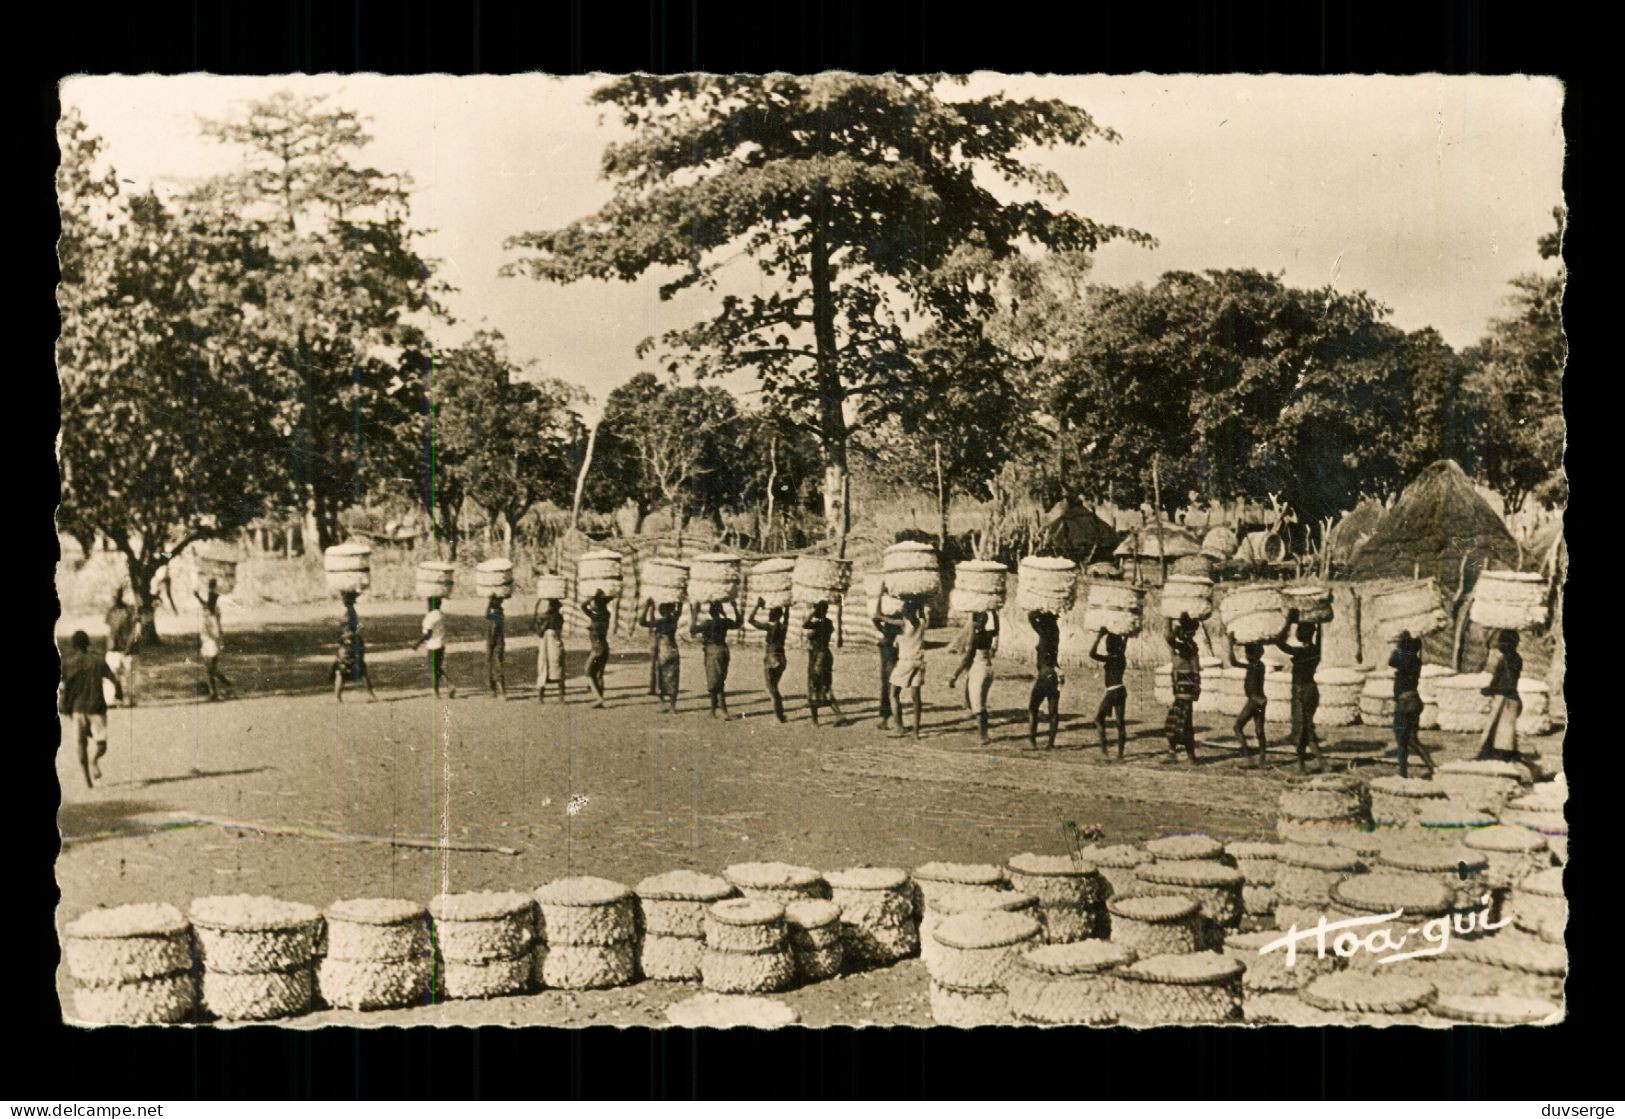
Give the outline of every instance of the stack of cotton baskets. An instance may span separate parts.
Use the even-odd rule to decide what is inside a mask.
[[[1481,907],[1483,897],[1489,890],[1487,857],[1461,843],[1426,842],[1391,844],[1378,856],[1374,870],[1413,877],[1440,883],[1450,891],[1453,907],[1463,910],[1472,910]]]
[[[701,962],[705,945],[705,915],[709,906],[734,894],[734,888],[723,878],[687,870],[677,870],[643,879],[636,887],[642,934],[640,962],[642,974],[648,979],[698,982],[701,977]]]
[[[471,892],[437,895],[430,904],[441,994],[448,999],[485,998],[524,992],[532,986],[536,971],[536,909],[533,897],[520,892]]]
[[[1515,927],[1549,942],[1561,943],[1568,915],[1562,868],[1549,868],[1525,876],[1512,888],[1507,907]]]
[[[1075,943],[1050,945],[1029,949],[1014,959],[1006,980],[1009,1014],[1018,1022],[1043,1025],[1101,1025],[1115,1022],[1121,1001],[1118,971],[1136,960],[1134,951],[1102,940],[1088,940]]]
[[[1039,940],[1041,931],[1037,920],[1023,914],[993,910],[968,912],[945,918],[931,932],[935,948],[925,961],[930,977],[932,1017],[938,1024],[964,1026],[999,1024],[1009,1021],[1006,982],[1015,956],[1023,946]]]
[[[792,902],[785,906],[787,937],[797,975],[802,982],[816,982],[841,974],[844,958],[840,907],[830,901],[809,898]]]
[[[1214,850],[1212,856],[1192,855],[1188,857],[1157,858],[1136,868],[1136,876],[1142,884],[1139,892],[1146,895],[1173,896],[1188,898],[1198,903],[1202,923],[1200,944],[1215,948],[1222,938],[1222,930],[1233,928],[1239,923],[1243,912],[1242,890],[1244,874],[1218,860],[1224,849],[1212,840]],[[1208,837],[1175,837],[1175,839],[1204,840]]]
[[[731,865],[723,869],[723,877],[745,897],[772,900],[784,905],[807,898],[827,898],[828,886],[820,872],[813,868],[778,862],[749,862]]]
[[[371,898],[337,901],[326,912],[318,980],[321,996],[331,1006],[358,1009],[375,1009],[420,1004],[432,999],[434,992],[433,950],[426,908],[416,903],[398,899]]]
[[[937,895],[929,908],[925,910],[919,927],[920,957],[928,968],[932,956],[939,948],[932,934],[946,918],[970,912],[997,911],[1016,913],[1038,920],[1038,899],[1031,894],[1007,890],[989,893],[976,887],[957,887]]]
[[[1273,914],[1276,906],[1276,896],[1274,889],[1278,871],[1277,856],[1280,844],[1251,841],[1241,841],[1229,845],[1224,849],[1243,876],[1242,895],[1243,908],[1246,915],[1263,916]]]
[[[1266,673],[1264,683],[1264,690],[1267,703],[1266,720],[1272,723],[1285,723],[1290,721],[1292,684],[1290,671],[1280,668],[1269,668]]]
[[[555,880],[534,891],[541,915],[542,944],[537,945],[538,974],[546,987],[565,989],[590,989],[622,986],[637,978],[636,909],[632,893],[625,885],[599,877],[579,876]]]
[[[1537,573],[1524,573],[1502,570],[1481,572],[1473,592],[1469,612],[1471,623],[1484,628],[1499,630],[1528,630],[1544,625],[1547,619],[1546,597],[1547,593],[1544,577]]]
[[[1019,561],[1017,605],[1024,610],[1062,614],[1071,609],[1074,604],[1078,579],[1077,565],[1071,560],[1059,557],[1028,556]]]
[[[325,913],[326,944],[317,975],[320,995],[329,1006],[365,1010],[420,1005],[432,1000],[434,992],[434,965],[427,910],[420,904],[396,899],[370,898],[336,901]]]
[[[200,552],[195,554],[195,565],[197,589],[201,592],[206,592],[212,579],[216,593],[222,596],[229,595],[234,591],[236,571],[238,561],[235,557],[222,552]]]
[[[1221,617],[1228,633],[1237,644],[1270,643],[1281,637],[1287,627],[1281,590],[1275,585],[1240,586],[1226,594],[1220,604]]]
[[[1361,692],[1364,686],[1364,673],[1355,668],[1329,666],[1318,669],[1315,677],[1320,699],[1314,718],[1315,726],[1338,727],[1352,726],[1359,722]]]
[[[1282,588],[1282,604],[1288,611],[1297,610],[1296,622],[1308,624],[1324,624],[1332,622],[1334,617],[1331,589],[1323,585],[1313,584],[1298,584]]]
[[[639,578],[639,595],[642,600],[651,600],[660,605],[681,603],[686,593],[689,576],[689,566],[679,561],[658,557],[651,557],[643,562]]]
[[[1413,875],[1376,871],[1347,877],[1334,884],[1329,895],[1331,919],[1364,918],[1396,913],[1401,916],[1391,921],[1357,926],[1353,934],[1363,942],[1362,948],[1349,956],[1348,963],[1351,968],[1370,970],[1382,966],[1383,957],[1401,948],[1426,922],[1441,917],[1448,918],[1455,907],[1451,893],[1442,883]]]
[[[1549,686],[1540,680],[1521,678],[1518,685],[1521,712],[1517,721],[1517,729],[1520,736],[1539,736],[1551,733],[1552,729]]]
[[[825,874],[832,900],[840,909],[841,935],[847,965],[862,967],[888,964],[915,954],[920,950],[920,931],[907,873],[899,868],[857,867]]]
[[[1102,630],[1115,635],[1129,637],[1139,634],[1143,624],[1143,592],[1139,587],[1116,580],[1092,580],[1084,584],[1086,603],[1083,626],[1085,633],[1095,634]]]
[[[1440,681],[1452,678],[1456,675],[1450,668],[1441,665],[1424,664],[1419,677],[1417,692],[1423,703],[1423,707],[1419,721],[1419,729],[1435,729],[1439,728],[1438,685]]]
[[[870,573],[863,576],[863,581],[866,600],[866,610],[870,616],[881,615],[898,616],[903,610],[903,603],[901,599],[888,592],[885,585],[885,575],[881,573]]]
[[[955,584],[950,596],[950,611],[960,614],[995,611],[1003,608],[1006,592],[1006,577],[1009,571],[1004,564],[993,561],[971,560],[957,564],[955,570]]]
[[[1360,857],[1349,851],[1328,845],[1287,844],[1277,852],[1277,870],[1274,890],[1276,895],[1275,922],[1278,928],[1314,926],[1330,906],[1332,887],[1344,878],[1365,872],[1365,865]]]
[[[1486,875],[1490,889],[1503,895],[1532,874],[1548,868],[1552,862],[1552,850],[1543,836],[1526,828],[1496,826],[1488,828],[1477,828],[1461,836],[1462,843],[1491,862]]]
[[[1160,610],[1162,617],[1169,620],[1176,620],[1184,614],[1197,621],[1203,621],[1210,617],[1212,612],[1212,579],[1200,576],[1170,575],[1161,589]]]
[[[1376,727],[1392,725],[1395,713],[1394,674],[1391,669],[1381,669],[1366,673],[1358,700],[1359,719],[1362,725]]]
[[[562,603],[568,599],[569,593],[567,580],[564,575],[555,573],[544,573],[537,576],[536,581],[536,599],[543,601],[556,600]]]
[[[315,951],[322,924],[321,914],[311,906],[260,896],[237,895],[200,898],[192,903],[190,916],[203,968],[203,999],[206,1010],[227,1020],[264,1020],[308,1012],[314,996],[313,972]]]
[[[1114,896],[1107,901],[1107,909],[1110,915],[1110,941],[1130,949],[1140,956],[1158,956],[1171,953],[1198,952],[1203,946],[1200,904],[1192,898],[1161,894],[1144,896]]]
[[[762,993],[780,990],[790,985],[796,977],[796,963],[786,943],[785,907],[778,902],[764,898],[744,897],[716,902],[707,910],[705,918],[705,946],[701,963],[702,982],[706,989],[724,993]]]
[[[792,598],[797,605],[812,605],[822,601],[834,602],[843,598],[850,585],[852,565],[850,560],[804,555],[796,558],[792,576]]]
[[[1120,1018],[1126,1023],[1150,1025],[1223,1022],[1242,1018],[1242,962],[1219,952],[1173,953],[1141,959],[1124,969]]]
[[[927,543],[907,541],[888,546],[883,557],[883,570],[886,588],[891,594],[902,596],[933,596],[939,593],[941,588],[936,549]]]
[[[1464,733],[1476,733],[1484,729],[1492,699],[1481,692],[1491,682],[1488,673],[1474,673],[1440,678],[1433,683],[1438,705],[1438,728],[1445,731]]]
[[[1250,932],[1232,931],[1226,935],[1221,950],[1225,955],[1242,963],[1246,969],[1243,978],[1243,993],[1248,997],[1279,992],[1295,992],[1319,976],[1337,970],[1341,959],[1329,950],[1323,957],[1312,942],[1301,943],[1291,966],[1286,965],[1286,951],[1280,947],[1265,953],[1265,947],[1280,939],[1282,933],[1277,929],[1264,929]]]
[[[1291,843],[1318,844],[1326,842],[1335,831],[1342,829],[1367,830],[1370,822],[1369,793],[1365,785],[1356,779],[1337,775],[1318,775],[1291,782],[1278,799],[1277,836],[1281,841]]]
[[[1501,823],[1525,828],[1537,832],[1545,838],[1553,855],[1559,863],[1566,863],[1568,832],[1563,800],[1544,791],[1548,786],[1542,785],[1541,791],[1518,797],[1510,801],[1498,816]]]
[[[1384,776],[1372,780],[1369,785],[1373,823],[1377,828],[1394,828],[1403,827],[1419,819],[1448,797],[1446,791],[1430,780],[1393,776]]]
[[[1087,859],[1100,875],[1104,884],[1104,896],[1108,899],[1114,896],[1129,896],[1137,892],[1139,881],[1135,873],[1136,867],[1142,863],[1151,861],[1154,857],[1142,848],[1131,843],[1101,847],[1097,846],[1088,849]]]
[[[622,590],[622,558],[619,553],[608,550],[597,550],[582,554],[577,560],[576,583],[578,595],[583,599],[591,598],[600,589],[608,599],[614,600],[620,597]]]
[[[1427,981],[1407,976],[1361,970],[1357,973],[1337,972],[1319,977],[1302,989],[1300,997],[1309,1006],[1334,1014],[1349,1024],[1359,1024],[1370,1021],[1368,1015],[1390,1016],[1410,1014],[1428,1007],[1436,996],[1436,988]]]
[[[1444,609],[1437,581],[1429,579],[1415,582],[1372,596],[1371,609],[1376,621],[1377,638],[1384,643],[1392,643],[1402,631],[1419,638],[1445,628],[1449,623],[1449,617]]]
[[[178,909],[166,904],[137,904],[87,911],[65,927],[64,958],[74,981],[76,1014],[82,1021],[125,1024],[172,1023],[191,1020],[198,1000],[189,924]]]
[[[996,900],[995,895],[1008,892],[1008,881],[1002,868],[988,864],[965,864],[942,862],[931,862],[914,869],[911,874],[915,910],[920,916],[922,938],[927,937],[942,917],[936,910],[938,900],[951,891],[970,896],[978,895]]]
[[[1031,853],[1023,853],[1010,857],[1007,867],[1009,883],[1014,891],[1033,895],[1039,900],[1038,916],[1046,943],[1061,944],[1083,940],[1096,934],[1100,910],[1104,902],[1105,884],[1098,872],[1085,861],[1066,856],[1048,856]]]
[[[760,598],[768,608],[788,608],[792,601],[792,584],[795,561],[787,558],[770,558],[757,563],[750,569],[746,595],[752,605]]]
[[[1528,777],[1527,769],[1514,763],[1491,760],[1465,759],[1440,763],[1434,782],[1450,796],[1456,798],[1475,808],[1497,814],[1510,800],[1520,794]]]
[[[1498,825],[1466,832],[1462,840],[1463,844],[1488,860],[1486,882],[1500,900],[1527,877],[1550,867],[1551,854],[1545,837],[1536,832],[1515,826]]]
[[[347,542],[326,548],[323,558],[324,571],[328,588],[339,593],[365,591],[370,585],[370,564],[371,546],[360,542]]]
[[[415,593],[417,597],[426,599],[450,597],[454,589],[456,568],[452,563],[440,561],[423,561],[417,565],[415,573]]]
[[[741,587],[741,561],[739,557],[724,553],[705,553],[694,557],[690,560],[687,593],[690,601],[703,605],[715,602],[731,602],[738,597]]]
[[[500,558],[492,558],[479,563],[475,570],[475,587],[481,596],[507,598],[512,596],[514,589],[513,565],[511,560]]]

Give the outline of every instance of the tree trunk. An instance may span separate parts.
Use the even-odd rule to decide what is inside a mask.
[[[850,524],[847,429],[844,413],[844,394],[837,362],[837,345],[833,291],[833,270],[827,238],[827,196],[821,188],[815,201],[811,250],[810,275],[813,300],[813,320],[819,393],[819,437],[824,466],[824,507],[827,532],[837,539],[837,556],[844,558]]]
[[[572,532],[578,531],[586,477],[592,461],[599,426],[596,422],[590,431],[581,466],[575,483],[570,526]]]
[[[159,566],[154,545],[144,541],[139,555],[128,544],[120,544],[120,550],[124,553],[133,598],[140,620],[140,641],[142,645],[158,646],[162,643],[155,626],[155,615],[156,609],[151,591],[152,581]]]

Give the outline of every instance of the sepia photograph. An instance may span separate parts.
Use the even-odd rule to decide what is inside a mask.
[[[1547,76],[825,73],[72,75],[58,86],[58,722],[57,991],[63,1023],[199,1029],[413,1026],[836,1027],[1544,1029],[1567,1017],[1565,700],[1564,83]]]

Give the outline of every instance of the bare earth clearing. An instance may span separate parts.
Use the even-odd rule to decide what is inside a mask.
[[[61,925],[93,906],[161,899],[184,909],[194,896],[258,892],[324,906],[339,898],[389,895],[426,901],[438,891],[533,888],[560,875],[592,873],[628,883],[679,866],[715,872],[731,862],[778,859],[828,870],[863,863],[909,867],[934,859],[999,862],[1020,851],[1063,852],[1062,821],[1103,824],[1109,844],[1197,830],[1222,839],[1273,835],[1275,796],[1295,768],[1283,748],[1260,775],[1210,715],[1199,729],[1200,769],[1160,764],[1167,750],[1148,672],[1130,676],[1130,739],[1125,763],[1103,761],[1089,720],[1099,693],[1098,676],[1069,673],[1061,744],[1083,749],[1025,752],[1027,671],[1001,661],[993,693],[994,744],[977,746],[972,718],[945,687],[951,659],[939,650],[931,659],[923,742],[892,740],[877,729],[874,651],[852,647],[837,655],[837,686],[851,723],[814,729],[800,704],[805,676],[795,651],[784,683],[792,721],[777,725],[760,685],[759,646],[735,651],[730,679],[736,721],[724,725],[707,717],[698,650],[685,656],[685,697],[679,715],[657,715],[647,691],[647,656],[642,639],[620,636],[608,677],[610,709],[590,710],[575,678],[567,705],[535,700],[535,640],[516,607],[508,647],[508,702],[485,695],[479,603],[459,599],[449,612],[456,700],[434,701],[425,685],[421,655],[409,652],[419,615],[411,604],[365,603],[362,609],[377,703],[352,689],[339,706],[329,692],[336,619],[330,605],[228,612],[225,668],[242,698],[216,705],[200,701],[186,615],[159,614],[166,645],[141,657],[140,707],[112,709],[104,784],[87,791],[68,739],[59,751]],[[326,1011],[293,1020],[290,1025],[471,1023],[656,1025],[693,987],[647,981],[629,989],[565,992],[366,1014]],[[782,994],[808,1024],[930,1024],[926,975],[918,960]],[[1392,773],[1385,727],[1322,731],[1327,747],[1353,763]],[[1471,751],[1464,735],[1425,734],[1439,760]],[[389,839],[512,848],[516,854],[395,846]],[[98,630],[88,619],[68,619],[57,631]],[[72,1005],[66,967],[57,976],[65,1008]],[[575,637],[566,668],[577,673],[583,653]],[[1556,737],[1537,742],[1548,757],[1559,751]]]

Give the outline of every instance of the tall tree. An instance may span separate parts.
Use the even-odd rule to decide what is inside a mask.
[[[158,568],[195,540],[229,536],[262,512],[268,501],[283,495],[276,445],[291,429],[291,403],[259,365],[256,341],[244,327],[242,303],[263,260],[239,227],[215,223],[207,212],[169,212],[152,194],[123,197],[113,170],[99,171],[100,144],[71,113],[58,127],[63,159],[57,180],[63,227],[59,305],[62,322],[57,347],[62,409],[60,522],[83,539],[99,532],[123,554],[131,588],[145,618],[151,619],[150,583]]]
[[[409,220],[409,179],[357,164],[355,155],[371,141],[357,113],[285,91],[251,103],[235,118],[202,121],[204,135],[240,150],[240,169],[206,180],[190,194],[189,202],[255,231],[269,262],[250,294],[252,328],[262,340],[262,360],[287,383],[298,404],[296,424],[287,449],[288,468],[304,507],[313,515],[322,548],[338,539],[342,509],[361,500],[377,480],[413,473],[420,454],[412,417],[420,402],[412,387],[422,382],[429,362],[421,315],[436,312],[429,263],[417,253]]]
[[[509,545],[519,522],[534,505],[546,499],[567,507],[571,502],[575,473],[572,447],[580,421],[571,406],[581,398],[580,391],[560,381],[541,377],[532,368],[513,360],[499,331],[481,331],[465,344],[443,355],[437,372],[436,451],[441,478],[436,484],[444,499],[467,497],[484,510],[490,522],[503,524]],[[455,512],[449,524],[443,507],[441,522],[455,545]]]
[[[936,272],[956,250],[973,241],[999,260],[1028,243],[1068,250],[1090,250],[1114,237],[1150,244],[1146,235],[1095,221],[1033,200],[1006,201],[988,187],[990,178],[1043,198],[1065,194],[1060,178],[1023,161],[1027,149],[1117,139],[1082,109],[1059,101],[948,97],[965,79],[936,76],[779,75],[762,76],[625,76],[595,90],[593,101],[616,109],[632,137],[606,147],[601,166],[615,193],[606,207],[561,229],[522,234],[508,243],[528,253],[508,269],[561,283],[587,278],[629,280],[658,268],[663,299],[693,287],[715,291],[727,264],[743,252],[774,285],[769,295],[724,295],[713,318],[664,336],[672,367],[686,366],[702,376],[751,367],[770,401],[809,418],[821,446],[826,525],[843,544],[849,524],[847,464],[849,433],[894,414],[912,388],[904,323],[909,316],[958,319],[987,304],[986,282],[936,282]]]
[[[695,513],[717,514],[737,491],[737,477],[729,461],[738,451],[738,408],[732,395],[722,388],[664,384],[651,373],[640,373],[607,394],[594,463],[604,462],[600,479],[619,486],[619,501],[632,501],[636,510],[635,532],[640,531],[644,518],[658,506],[666,506],[679,529],[687,517]]]
[[[1381,321],[1387,311],[1364,294],[1288,288],[1279,278],[1250,271],[1166,274],[1150,287],[1088,288],[1088,312],[1065,352],[1046,358],[1047,410],[1074,430],[1082,447],[1076,467],[1090,489],[1136,502],[1151,498],[1150,463],[1159,461],[1165,506],[1192,490],[1213,501],[1243,494],[1280,491],[1301,515],[1313,519],[1348,507],[1359,493],[1391,489],[1398,481],[1399,434],[1406,427],[1405,386],[1395,355],[1404,336]]]

